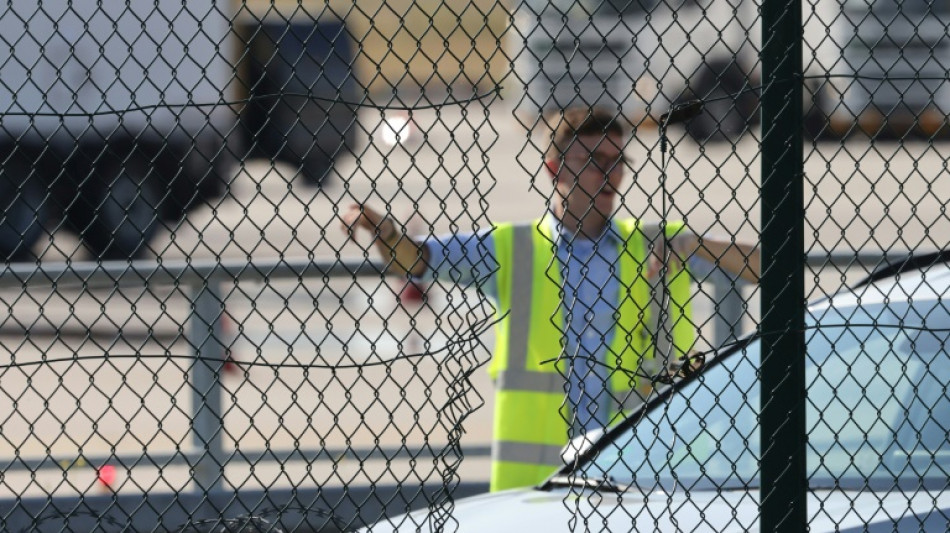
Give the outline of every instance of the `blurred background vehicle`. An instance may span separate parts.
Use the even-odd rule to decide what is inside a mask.
[[[921,0],[845,0],[841,11],[835,19],[834,31],[841,50],[830,71],[833,77],[817,88],[817,104],[829,118],[830,133],[837,137],[859,132],[880,138],[933,137],[946,138],[950,133],[947,124],[947,116],[950,111],[950,86],[947,79],[947,66],[950,61],[950,38],[946,29],[950,21],[950,7],[946,3]]]
[[[534,125],[542,115],[570,105],[598,104],[622,111],[634,124],[645,128],[674,104],[700,98],[705,104],[704,112],[684,125],[688,134],[698,142],[734,141],[758,122],[760,28],[758,5],[753,2],[710,2],[703,0],[607,0],[524,0],[515,13],[516,34],[524,48],[513,54],[516,78],[526,91],[516,106],[525,124]],[[938,2],[885,0],[814,0],[803,2],[803,67],[805,71],[807,132],[812,137],[837,138],[859,132],[882,137],[946,135],[950,96],[945,67],[950,59],[950,39],[946,31],[950,8]]]
[[[41,237],[66,228],[77,234],[94,257],[104,259],[137,258],[147,253],[147,244],[165,222],[178,220],[195,206],[224,193],[234,154],[226,145],[235,119],[230,107],[220,104],[231,99],[233,72],[229,57],[220,51],[233,49],[228,3],[181,6],[181,1],[151,0],[105,3],[94,0],[39,4],[28,0],[12,0],[0,8],[0,111],[2,123],[0,138],[0,261],[35,260],[34,246]]]
[[[357,119],[364,92],[360,90],[354,67],[356,51],[355,41],[344,21],[330,12],[317,16],[307,11],[274,8],[270,2],[253,1],[245,3],[238,19],[237,29],[244,50],[238,56],[235,68],[241,81],[241,91],[248,102],[240,112],[246,159],[263,159],[289,164],[294,174],[287,179],[299,176],[308,184],[321,186],[332,171],[337,159],[352,155],[356,147],[359,125]]]
[[[949,253],[936,253],[899,263],[832,297],[815,302],[808,308],[806,357],[809,507],[811,531],[944,530],[950,499],[945,491],[950,452],[946,421],[950,419],[950,282]],[[708,359],[703,370],[662,390],[639,411],[608,431],[541,486],[477,496],[455,502],[453,518],[458,521],[458,531],[566,531],[580,516],[606,530],[652,530],[666,526],[683,530],[750,530],[757,529],[760,443],[758,418],[761,390],[757,380],[762,341],[754,335]],[[373,527],[372,531],[389,531],[393,526],[427,529],[429,516],[423,510]]]
[[[494,0],[475,0],[458,9],[439,0],[331,0],[230,0],[197,7],[167,0],[133,0],[116,4],[84,0],[54,5],[14,0],[0,7],[0,124],[0,261],[35,261],[57,245],[52,235],[64,229],[78,236],[85,250],[59,249],[52,255],[107,260],[140,258],[163,252],[148,247],[162,228],[174,231],[190,211],[230,193],[237,167],[250,159],[267,159],[286,182],[326,185],[341,159],[354,155],[362,138],[371,143],[394,133],[388,122],[393,109],[410,116],[411,108],[484,96],[494,99],[509,62],[499,45],[508,27],[508,12]],[[358,122],[361,111],[370,119],[369,125]]]
[[[574,105],[601,105],[620,110],[635,124],[646,126],[675,103],[700,98],[706,102],[705,112],[688,123],[689,134],[699,141],[737,139],[757,117],[757,16],[756,6],[751,2],[707,2],[703,0],[606,0],[525,0],[514,15],[519,40],[523,38],[524,50],[516,54],[515,71],[526,92],[516,108],[526,123],[532,124],[536,116]]]

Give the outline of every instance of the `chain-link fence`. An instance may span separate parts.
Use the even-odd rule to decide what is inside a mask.
[[[0,254],[0,298],[8,313],[0,323],[0,525],[10,531],[314,531],[387,530],[835,531],[950,528],[947,343],[946,202],[950,15],[942,4],[906,0],[656,1],[579,0],[351,1],[267,0],[10,2],[0,8]],[[467,495],[517,488],[472,502]]]

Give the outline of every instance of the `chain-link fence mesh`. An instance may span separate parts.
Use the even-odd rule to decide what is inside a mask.
[[[908,0],[769,2],[720,1],[221,1],[11,2],[0,8],[0,251],[3,255],[0,387],[0,523],[10,531],[140,531],[559,530],[672,531],[894,528],[947,529],[947,331],[945,254],[946,210],[948,14],[943,5]],[[471,493],[536,486],[476,503],[461,500]]]

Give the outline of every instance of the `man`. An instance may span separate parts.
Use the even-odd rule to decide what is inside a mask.
[[[689,352],[695,329],[689,320],[689,290],[685,264],[703,259],[736,276],[756,282],[759,270],[759,252],[753,247],[691,234],[672,221],[652,229],[635,220],[618,220],[613,217],[627,166],[623,152],[627,135],[622,123],[604,109],[566,109],[554,132],[544,165],[553,186],[553,200],[545,217],[527,225],[501,224],[483,232],[455,234],[418,242],[405,234],[395,223],[370,207],[355,205],[343,214],[344,227],[353,234],[359,227],[375,233],[375,243],[394,271],[417,276],[430,275],[465,286],[478,284],[477,288],[496,301],[500,320],[490,372],[497,387],[493,436],[491,490],[537,484],[562,464],[561,450],[569,438],[607,426],[624,406],[639,399],[636,390],[642,361],[656,357],[673,358]],[[666,274],[665,284],[650,279],[658,273]]]

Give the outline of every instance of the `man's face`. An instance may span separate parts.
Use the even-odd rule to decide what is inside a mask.
[[[621,136],[617,134],[599,135],[579,135],[565,151],[561,160],[552,161],[555,169],[554,185],[557,196],[554,202],[560,202],[565,215],[586,226],[589,220],[595,228],[603,223],[614,211],[616,197],[625,172],[626,162],[623,153],[623,141]],[[569,225],[572,220],[565,220]]]

